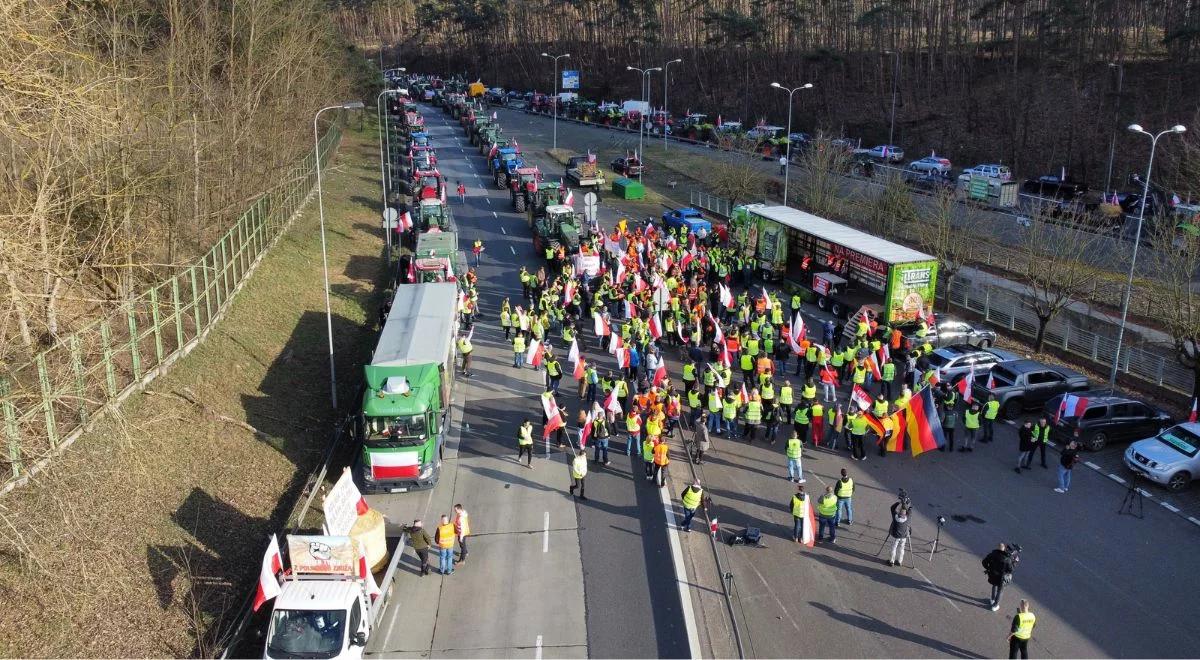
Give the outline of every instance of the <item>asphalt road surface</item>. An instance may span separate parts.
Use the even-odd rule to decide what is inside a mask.
[[[1200,614],[1193,555],[1197,526],[1148,500],[1144,519],[1116,513],[1126,489],[1103,473],[1079,465],[1069,494],[1054,493],[1056,453],[1047,454],[1048,467],[1015,474],[1016,429],[1001,424],[995,442],[970,453],[876,456],[854,463],[843,450],[809,449],[804,460],[806,487],[813,493],[845,467],[857,482],[854,526],[841,528],[836,545],[819,544],[812,551],[791,542],[787,502],[795,487],[786,480],[782,441],[774,446],[716,437],[711,458],[696,468],[725,530],[757,525],[767,534],[766,547],[721,547],[716,554],[731,577],[734,610],[747,656],[994,657],[1004,653],[1009,622],[1019,598],[1028,598],[1039,619],[1031,650],[1037,657],[1194,656],[1200,637],[1192,624]],[[410,554],[386,628],[369,650],[373,655],[419,657],[622,657],[681,656],[689,654],[689,620],[695,622],[698,655],[733,655],[732,625],[722,615],[719,572],[706,534],[673,532],[671,508],[622,453],[623,442],[614,437],[613,465],[588,473],[588,502],[570,501],[565,455],[539,445],[533,471],[515,464],[515,429],[525,415],[538,422],[539,373],[511,369],[511,352],[495,324],[501,298],[520,299],[516,269],[536,262],[524,217],[509,211],[507,196],[491,186],[481,156],[466,143],[456,123],[442,125],[440,109],[422,107],[449,183],[461,179],[470,186],[465,208],[452,201],[464,250],[479,235],[487,249],[479,272],[483,317],[475,334],[474,377],[460,383],[446,474],[434,491],[371,498],[397,524],[422,514],[428,522],[460,501],[471,511],[476,537],[470,560],[449,577],[416,577]],[[910,566],[890,568],[878,553],[897,488],[907,488],[917,506]],[[999,542],[1020,543],[1024,551],[999,613],[986,609],[988,589],[979,560]],[[544,172],[560,171],[542,152],[550,143],[548,122],[501,109],[500,122]],[[598,150],[589,129],[559,124],[559,147]],[[674,499],[691,475],[676,451],[667,493]],[[557,399],[573,419],[579,404],[568,376]],[[600,223],[610,225],[622,205],[605,197]],[[936,554],[930,554],[939,516],[945,517]],[[679,356],[668,350],[668,363],[678,377]],[[682,590],[675,576],[680,564],[688,570]],[[612,363],[608,355],[593,355],[602,369]],[[683,562],[671,558],[677,541]]]

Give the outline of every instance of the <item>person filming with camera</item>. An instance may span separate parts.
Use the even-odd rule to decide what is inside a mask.
[[[991,551],[982,561],[982,565],[985,570],[991,588],[990,607],[991,611],[998,611],[1002,592],[1005,586],[1011,582],[1014,568],[1019,559],[1018,554],[1020,546],[1013,545],[1011,551],[1005,543],[1000,543],[997,549]]]

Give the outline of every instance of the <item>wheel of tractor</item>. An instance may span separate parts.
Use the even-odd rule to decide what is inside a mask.
[[[525,212],[526,208],[526,201],[524,195],[517,195],[514,200],[514,210],[519,213]]]
[[[494,183],[498,189],[503,189],[501,182],[500,174],[498,171],[494,173]]]

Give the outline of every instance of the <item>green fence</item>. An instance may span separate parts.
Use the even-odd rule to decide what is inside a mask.
[[[341,118],[331,124],[316,149],[289,169],[281,184],[258,197],[207,254],[187,268],[131,300],[117,301],[100,319],[65,337],[27,363],[0,375],[0,407],[3,411],[4,438],[0,445],[0,495],[13,488],[73,441],[94,419],[152,380],[179,357],[193,349],[222,316],[259,261],[285,229],[316,187],[315,157],[319,155],[323,167],[340,143]]]

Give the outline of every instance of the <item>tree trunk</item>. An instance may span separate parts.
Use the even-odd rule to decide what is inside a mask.
[[[1035,353],[1040,353],[1044,345],[1046,329],[1051,319],[1051,316],[1038,315],[1038,327],[1034,342],[1033,349]]]

